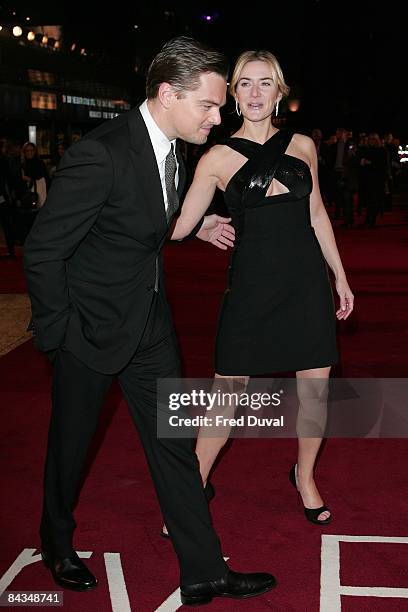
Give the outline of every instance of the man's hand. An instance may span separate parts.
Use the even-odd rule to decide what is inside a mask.
[[[215,246],[223,250],[226,250],[228,246],[233,247],[235,238],[235,229],[228,223],[232,220],[229,218],[225,218],[215,214],[204,217],[204,221],[200,231],[195,235],[201,240],[210,242]]]

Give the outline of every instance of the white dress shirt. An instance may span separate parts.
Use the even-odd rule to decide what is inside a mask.
[[[159,172],[162,188],[166,212],[168,207],[167,194],[165,180],[165,161],[172,145],[175,153],[176,139],[170,141],[164,133],[163,133],[154,120],[147,106],[147,100],[145,100],[139,108],[149,134],[155,155]],[[176,159],[177,167],[175,181],[176,188],[177,188],[179,179],[179,169],[177,160]]]

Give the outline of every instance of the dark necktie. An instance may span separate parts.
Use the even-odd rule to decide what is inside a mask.
[[[179,200],[175,184],[175,179],[177,166],[176,159],[173,148],[173,143],[169,152],[165,160],[165,181],[167,197],[167,208],[166,213],[167,221],[169,224],[179,206]]]

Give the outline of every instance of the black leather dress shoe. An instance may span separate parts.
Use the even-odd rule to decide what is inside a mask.
[[[64,558],[60,558],[49,554],[41,549],[41,557],[46,567],[50,569],[51,573],[56,584],[65,588],[77,591],[84,591],[94,589],[97,585],[97,580],[78,556],[75,551],[71,556]]]
[[[180,586],[181,600],[184,605],[200,605],[210,603],[214,597],[226,597],[239,599],[252,597],[260,595],[272,589],[276,584],[276,579],[271,574],[265,573],[254,573],[248,574],[235,572],[229,569],[224,577],[211,581],[190,585]]]

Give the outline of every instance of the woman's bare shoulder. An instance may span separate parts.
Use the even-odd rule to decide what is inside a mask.
[[[216,144],[206,151],[201,157],[198,164],[197,168],[200,167],[200,169],[206,169],[210,168],[213,174],[218,174],[222,169],[226,159],[228,155],[229,149],[227,146],[220,144]]]
[[[294,145],[306,151],[310,151],[311,148],[314,147],[314,143],[312,139],[308,136],[303,134],[298,133],[294,133],[293,136],[292,140]]]

